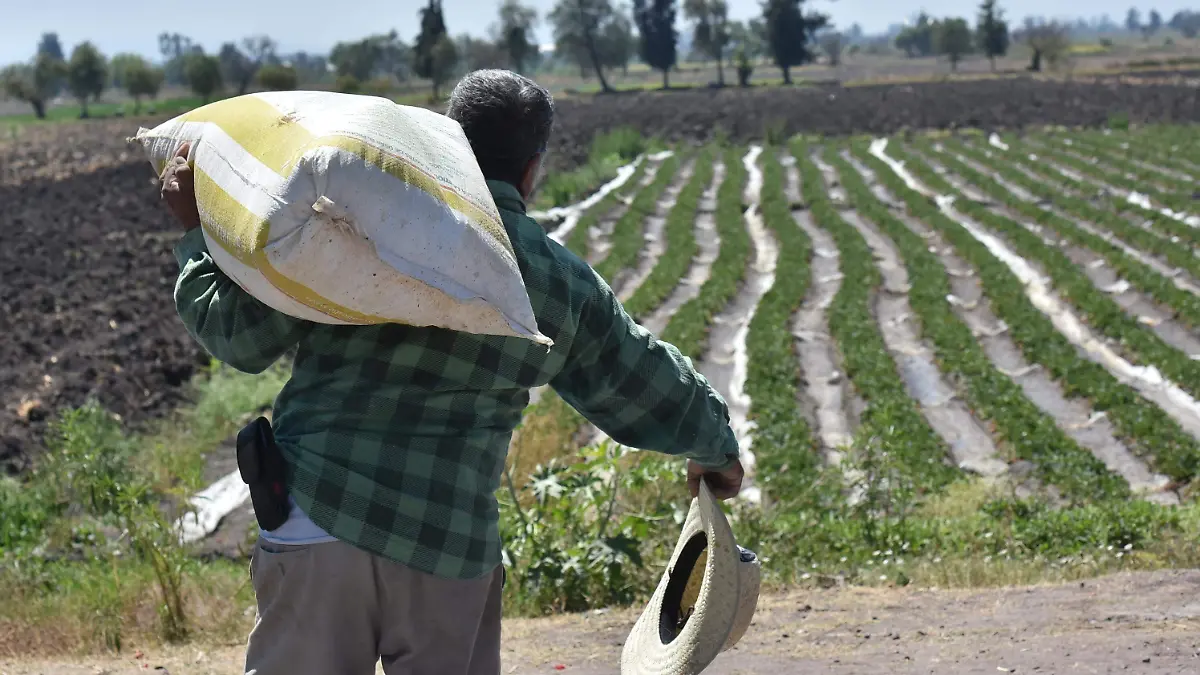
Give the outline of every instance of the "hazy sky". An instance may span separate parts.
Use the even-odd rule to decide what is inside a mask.
[[[299,49],[325,51],[336,42],[395,28],[407,41],[416,35],[419,0],[208,0],[201,2],[130,0],[69,0],[41,1],[1,0],[5,39],[0,42],[0,64],[29,59],[43,31],[57,31],[67,53],[76,42],[91,39],[107,54],[128,50],[158,58],[156,35],[163,31],[180,32],[203,44],[207,51],[214,52],[223,41],[261,32],[273,36],[285,52]],[[889,0],[812,0],[811,6],[831,14],[837,24],[844,27],[858,21],[869,33],[879,31],[914,14],[923,5]],[[1129,7],[1128,0],[1097,0],[1085,3],[1069,0],[999,0],[1010,19],[1032,14],[1048,16],[1100,15],[1107,13],[1120,23]],[[495,19],[498,0],[444,0],[447,25],[452,34],[466,32],[482,34]],[[924,0],[923,8],[934,16],[953,15],[974,17],[976,0]],[[759,14],[759,0],[729,0],[732,18],[742,19]],[[1188,4],[1185,0],[1171,0],[1155,7],[1167,18]],[[544,14],[555,0],[525,0]],[[547,25],[539,24],[539,38],[546,43],[551,37]],[[1139,7],[1144,16],[1153,7]]]

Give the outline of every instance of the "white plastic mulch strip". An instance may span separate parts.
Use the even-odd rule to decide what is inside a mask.
[[[1022,282],[1027,296],[1035,307],[1049,318],[1060,333],[1087,354],[1089,358],[1105,367],[1118,380],[1131,386],[1174,418],[1192,435],[1200,437],[1200,403],[1160,373],[1155,366],[1135,366],[1117,354],[1091,332],[1088,328],[1057,296],[1048,282],[1024,259],[1009,249],[1006,244],[953,209],[953,196],[936,194],[911,175],[901,162],[885,154],[887,139],[878,139],[871,144],[871,154],[882,161],[914,191],[933,198],[940,209],[981,243]]]
[[[1009,146],[1000,139],[999,135],[993,132],[989,137],[988,141],[991,146],[999,149],[1005,151],[1009,150]]]
[[[215,482],[194,496],[189,500],[195,510],[185,514],[175,523],[184,543],[191,543],[201,540],[214,532],[223,518],[246,503],[250,496],[249,486],[244,483],[239,472],[235,470]]]
[[[644,161],[661,162],[673,155],[673,151],[667,150],[647,156],[640,155],[632,162],[619,168],[615,177],[603,185],[594,193],[582,201],[566,206],[553,208],[543,211],[529,211],[528,215],[536,220],[553,219],[562,219],[561,223],[549,234],[550,238],[563,245],[574,229],[583,213],[597,204],[611,193],[624,185],[635,172],[638,166]]]
[[[752,481],[755,457],[751,449],[754,423],[747,418],[752,401],[745,391],[748,369],[747,337],[750,325],[757,311],[758,303],[774,284],[777,256],[777,249],[770,245],[763,246],[762,242],[769,240],[770,236],[766,230],[759,207],[763,182],[763,175],[757,161],[763,150],[762,146],[752,145],[743,160],[748,176],[744,197],[749,206],[745,214],[747,229],[756,245],[753,264],[759,275],[759,285],[755,292],[757,297],[735,335],[733,349],[733,370],[729,386],[730,424],[738,440],[742,461],[749,483],[739,496],[755,503],[761,503],[761,491]]]

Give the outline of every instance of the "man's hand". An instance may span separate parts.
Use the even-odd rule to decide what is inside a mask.
[[[703,467],[690,459],[687,464],[687,479],[690,492],[692,497],[698,497],[700,482],[702,478],[708,485],[714,497],[719,500],[725,500],[735,497],[740,491],[744,473],[743,467],[739,459],[730,467],[722,471],[714,471]]]
[[[161,198],[187,232],[201,225],[194,189],[194,175],[187,159],[190,148],[190,143],[184,143],[173,158],[168,162],[160,178],[161,186]]]

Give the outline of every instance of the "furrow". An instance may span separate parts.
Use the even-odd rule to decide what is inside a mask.
[[[740,287],[746,271],[751,248],[750,238],[743,221],[743,193],[746,186],[747,172],[740,149],[732,146],[725,151],[725,176],[718,191],[715,223],[720,239],[720,245],[708,277],[695,297],[690,299],[672,314],[662,333],[662,339],[674,345],[686,356],[697,359],[703,352],[714,316],[724,309]]]
[[[774,283],[759,301],[747,335],[748,366],[745,390],[751,401],[750,418],[753,423],[757,481],[766,498],[783,501],[810,494],[820,484],[823,471],[808,419],[797,413],[797,400],[803,372],[788,322],[803,301],[809,287],[808,267],[812,258],[812,241],[795,225],[791,203],[799,200],[789,198],[783,167],[774,151],[768,154],[763,164],[763,185],[761,203],[763,224],[773,235],[778,248],[778,261],[788,260],[789,273],[776,275]]]
[[[612,286],[623,304],[628,302],[650,276],[668,247],[665,232],[668,218],[671,211],[678,202],[680,195],[689,182],[695,168],[695,164],[692,160],[674,176],[672,184],[658,198],[654,213],[644,220],[643,244],[640,252],[636,252],[637,256],[636,266],[622,270],[614,276]]]
[[[1036,172],[1053,178],[1057,175],[1067,180],[1069,184],[1080,186],[1087,184],[1100,192],[1111,206],[1122,213],[1148,215],[1154,224],[1170,235],[1178,237],[1192,245],[1200,243],[1200,217],[1179,212],[1152,203],[1148,195],[1131,189],[1122,189],[1093,174],[1087,165],[1079,166],[1063,161],[1063,155],[1051,152],[1026,152],[1030,167]]]
[[[1085,363],[1100,364],[1121,387],[1097,377],[1095,371],[1071,379],[1095,401],[1098,409],[1110,408],[1119,417],[1118,422],[1127,443],[1137,444],[1143,456],[1153,456],[1160,470],[1179,481],[1195,475],[1200,458],[1195,439],[1200,436],[1200,409],[1190,395],[1166,379],[1155,368],[1135,366],[1116,353],[1107,343],[1099,340],[1050,286],[1045,276],[975,221],[954,209],[951,201],[921,183],[933,177],[928,171],[920,181],[879,146],[873,145],[871,154],[885,172],[898,184],[892,188],[905,190],[904,199],[910,208],[931,207],[930,200],[938,205],[931,212],[940,218],[938,228],[952,240],[960,251],[967,251],[973,263],[986,275],[985,286],[1008,289],[991,298],[1013,313],[1005,320],[1014,331],[1029,328],[1041,329],[1026,335],[1026,340],[1041,340],[1045,348],[1056,348],[1055,370],[1071,378],[1073,365],[1086,371]],[[1126,384],[1167,415],[1156,414],[1152,407],[1141,405],[1129,395]],[[1062,353],[1064,339],[1087,356],[1088,361],[1081,362],[1074,348]],[[1012,304],[1014,293],[1019,293],[1028,301]],[[1055,331],[1045,331],[1045,319],[1049,320]],[[1037,310],[1035,314],[1027,311],[1026,303]],[[997,269],[997,260],[1006,270]],[[1188,431],[1190,439],[1179,432]],[[1155,417],[1153,424],[1147,415]]]
[[[559,221],[548,237],[563,245],[571,235],[583,214],[596,206],[613,192],[622,188],[637,173],[639,168],[646,159],[645,155],[640,155],[631,162],[618,168],[614,178],[601,186],[596,192],[579,202],[567,206],[551,208],[543,211],[529,211],[528,216],[539,221]]]
[[[811,242],[812,256],[809,292],[792,318],[791,326],[804,387],[798,394],[801,408],[816,427],[826,462],[831,465],[841,465],[844,452],[852,443],[864,403],[849,385],[842,363],[842,358],[830,333],[827,311],[839,291],[843,279],[838,248],[829,233],[815,225],[811,212],[805,209],[790,210],[790,216]],[[785,158],[787,168],[787,193],[789,200],[795,203],[801,202],[800,176],[793,157]]]
[[[672,292],[684,282],[689,268],[699,251],[695,232],[701,198],[703,194],[715,195],[715,187],[709,188],[713,183],[714,159],[712,148],[703,148],[692,166],[692,173],[667,214],[661,238],[665,249],[648,275],[624,304],[626,311],[640,321],[652,312],[656,312],[670,297]],[[711,215],[712,207],[710,201],[708,209]]]
[[[799,169],[801,190],[816,225],[830,233],[838,246],[844,279],[829,309],[830,332],[842,355],[846,373],[865,403],[853,446],[845,461],[845,471],[851,475],[885,472],[892,476],[887,481],[900,480],[921,491],[938,491],[963,475],[948,462],[951,453],[942,437],[935,432],[908,391],[873,313],[883,281],[872,259],[872,250],[858,231],[844,220],[825,191],[820,170],[810,157],[808,145],[802,140],[797,140],[792,147]],[[852,487],[851,500],[871,486],[858,481]]]
[[[1120,258],[1110,255],[1119,251],[1170,280],[1174,287],[1200,297],[1200,285],[1192,275],[1200,273],[1200,259],[1156,232],[1130,224],[1112,212],[1096,208],[1089,203],[1032,177],[1020,169],[986,156],[965,145],[952,148],[934,148],[940,153],[945,153],[957,163],[986,176],[1020,200],[1018,205],[1031,204],[1051,215],[1054,221],[1069,223],[1087,235],[1088,246],[1104,254],[1117,269],[1123,268]],[[1024,206],[1021,210],[1041,223],[1047,218]]]
[[[1102,141],[1100,135],[1085,133],[1077,135],[1072,139],[1064,139],[1064,142],[1070,140],[1072,145],[1097,153],[1097,156],[1117,163],[1122,162],[1129,163],[1143,171],[1161,175],[1183,186],[1193,187],[1198,182],[1193,174],[1179,168],[1167,157],[1139,146],[1135,147],[1128,142],[1116,140],[1106,136]]]
[[[1089,174],[1113,183],[1128,190],[1150,191],[1175,207],[1181,206],[1180,198],[1189,201],[1193,186],[1156,170],[1141,168],[1136,161],[1126,157],[1115,157],[1097,149],[1093,154],[1082,154],[1072,138],[1058,138],[1050,137],[1037,137],[1036,144],[1043,148]]]
[[[920,159],[963,195],[963,187],[982,188],[995,200],[984,204],[991,212],[1019,225],[1042,239],[1045,245],[1059,248],[1092,282],[1096,289],[1109,294],[1126,315],[1149,327],[1165,343],[1189,355],[1200,357],[1200,340],[1193,336],[1186,327],[1174,319],[1177,310],[1183,313],[1185,322],[1193,328],[1200,324],[1200,300],[1174,287],[1167,278],[1134,260],[1127,258],[1124,253],[1100,239],[1091,238],[1069,221],[1053,218],[1050,214],[1022,202],[995,181],[948,156],[941,157],[950,165],[951,171],[937,161],[919,153],[914,149],[911,154]],[[1043,224],[1034,224],[1024,217],[1030,213]],[[1134,288],[1147,290],[1153,297]],[[1107,253],[1107,257],[1100,254],[1097,250]]]
[[[874,171],[846,152],[842,157],[842,176],[860,198],[857,205],[896,241],[915,280],[912,300],[932,338],[945,371],[963,380],[964,397],[978,415],[991,419],[1001,442],[1015,457],[1025,461],[1040,480],[1081,501],[1106,493],[1119,495],[1120,489],[1111,478],[1119,475],[1131,490],[1167,504],[1178,500],[1173,492],[1163,491],[1170,479],[1152,473],[1119,438],[1107,415],[1095,410],[1083,396],[1069,396],[1050,371],[1025,353],[1037,354],[1033,343],[1017,343],[1009,326],[998,316],[976,270],[932,226],[910,213],[878,180]],[[1016,478],[1028,472],[1017,462],[1010,471]]]
[[[685,305],[699,296],[701,289],[709,279],[712,267],[720,252],[721,240],[716,223],[717,197],[718,191],[725,179],[725,163],[717,156],[710,165],[712,178],[699,200],[694,220],[694,226],[689,248],[695,251],[688,264],[687,271],[664,300],[638,321],[654,335],[662,335],[672,317]]]
[[[907,270],[893,242],[850,207],[840,213],[841,219],[856,231],[870,249],[883,282],[874,299],[873,311],[886,347],[897,365],[908,394],[918,402],[928,423],[945,441],[957,467],[988,478],[1003,474],[1007,469],[1006,463],[997,458],[997,450],[992,439],[962,402],[954,388],[948,386],[933,358],[934,352],[921,336],[920,319],[915,316],[908,299],[910,286]],[[813,162],[819,167],[826,188],[840,184],[837,171],[814,153]]]
[[[677,160],[674,155],[660,163],[648,165],[633,194],[621,196],[618,205],[600,218],[596,224],[587,230],[587,241],[586,260],[604,279],[611,279],[610,275],[622,268],[621,261],[610,263],[609,258],[615,242],[614,237],[619,227],[639,222],[650,209],[654,199],[663,189],[665,179],[669,179],[672,168]]]
[[[760,200],[763,181],[758,159],[762,151],[761,146],[752,146],[742,161],[748,178],[744,195],[745,203],[749,205],[744,214],[745,228],[749,236],[753,256],[747,269],[741,286],[727,306],[714,317],[707,341],[707,347],[697,367],[725,398],[729,408],[730,422],[744,454],[743,463],[749,475],[754,465],[754,455],[750,449],[752,441],[749,414],[752,401],[745,391],[748,363],[747,341],[748,331],[760,301],[774,284],[779,245],[764,225],[760,208]],[[747,497],[756,500],[752,491]]]

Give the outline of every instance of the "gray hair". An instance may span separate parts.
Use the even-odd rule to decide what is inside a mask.
[[[518,184],[527,163],[537,155],[545,152],[553,125],[554,107],[550,92],[530,79],[508,70],[486,69],[469,73],[457,84],[450,97],[447,116],[461,124],[485,178]]]

